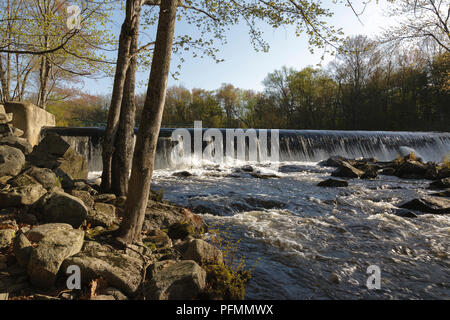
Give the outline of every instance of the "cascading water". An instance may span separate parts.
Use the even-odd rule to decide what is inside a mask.
[[[342,131],[289,130],[279,130],[280,146],[279,161],[298,161],[317,162],[333,156],[341,156],[349,158],[374,157],[380,161],[390,161],[402,153],[402,147],[409,147],[416,151],[424,161],[441,162],[445,156],[450,153],[450,133],[394,132]],[[55,128],[43,128],[42,136],[49,132],[58,133],[79,152],[88,158],[90,171],[101,171],[102,166],[101,155],[101,141],[104,130],[100,128]],[[171,135],[174,129],[161,129],[155,164],[156,169],[174,168],[176,164],[173,160],[176,143],[172,142]],[[235,148],[242,147],[246,150],[246,158],[254,156],[249,153],[250,136],[246,141],[244,146],[239,146],[235,143]],[[233,158],[223,144],[225,158]],[[187,158],[183,159],[186,165],[192,165],[193,159]],[[260,141],[256,138],[252,143],[259,145]],[[225,140],[225,129],[221,129]],[[203,143],[204,150],[209,143]],[[193,129],[186,129],[190,131],[193,136]],[[256,130],[259,137],[260,131]]]

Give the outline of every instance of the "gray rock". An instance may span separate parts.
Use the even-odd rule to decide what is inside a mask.
[[[0,209],[3,208],[14,207],[26,205],[32,205],[36,203],[47,191],[39,184],[33,184],[28,186],[12,188],[5,190],[0,191]]]
[[[40,221],[47,223],[67,223],[76,228],[80,227],[86,218],[88,213],[88,210],[83,201],[73,196],[63,192],[48,193],[46,196],[41,198],[38,205],[39,213],[38,217]]]
[[[323,181],[318,184],[318,186],[323,187],[348,187],[349,183],[346,181],[334,179],[328,179],[324,181]]]
[[[56,230],[71,230],[73,229],[71,225],[64,223],[48,223],[50,224],[45,224],[36,226],[32,228],[32,229],[25,233],[25,235],[30,241],[34,242],[38,242],[42,240],[47,234]]]
[[[112,205],[104,203],[95,203],[93,209],[88,212],[87,221],[92,227],[101,226],[106,228],[111,227],[115,223],[117,219],[116,214],[116,208]]]
[[[182,249],[184,249],[182,253],[183,260],[193,260],[200,264],[204,263],[215,264],[223,262],[223,255],[221,251],[216,247],[210,244],[203,240],[199,239],[193,239],[195,240],[188,241],[187,245]]]
[[[119,251],[113,249],[92,241],[86,243],[83,251],[65,260],[62,267],[66,268],[70,265],[76,265],[80,267],[82,281],[86,283],[101,276],[106,280],[108,284],[119,289],[128,295],[134,294],[140,285],[142,278],[142,273],[143,261],[124,254]]]
[[[357,178],[361,177],[364,173],[364,172],[360,170],[345,162],[342,162],[338,169],[332,173],[332,176],[338,177],[351,178]]]
[[[189,225],[189,231],[196,233],[201,233],[206,232],[207,226],[201,216],[193,213],[190,210],[159,202],[149,200],[147,207],[145,221],[145,226],[144,230],[161,229],[168,228],[175,224],[181,223]]]
[[[70,146],[66,141],[56,134],[47,134],[28,156],[27,160],[35,166],[46,168],[53,170],[57,169],[66,174],[71,179],[87,179],[88,170],[87,159]],[[61,174],[56,173],[61,177]]]
[[[417,199],[412,200],[400,205],[400,208],[408,209],[417,211],[425,213],[438,214],[450,214],[450,200],[442,197],[438,197],[428,196],[430,197],[425,197]]]
[[[12,242],[15,236],[15,231],[11,229],[3,229],[5,230],[0,230],[0,249],[2,249],[8,247]]]
[[[18,264],[26,268],[28,265],[33,248],[30,242],[25,235],[22,233],[15,237],[13,244],[13,248]]]
[[[190,300],[196,298],[202,291],[205,287],[206,283],[206,272],[194,261],[187,260],[185,261],[175,262],[158,271],[153,271],[153,276],[146,285],[145,290],[145,294],[147,298],[155,300]]]
[[[94,199],[88,191],[78,190],[75,189],[71,191],[71,195],[72,195],[82,200],[86,206],[86,207],[91,208],[93,208],[94,204]]]
[[[424,177],[426,173],[427,169],[426,165],[418,161],[412,160],[408,160],[404,162],[397,168],[395,175],[402,178],[409,179],[419,179],[424,178]]]
[[[0,145],[4,145],[16,148],[21,150],[24,154],[25,155],[27,155],[32,152],[33,149],[31,145],[26,139],[18,137],[10,136],[8,137],[4,137],[0,138]]]
[[[146,237],[143,240],[144,244],[145,244],[150,247],[155,246],[156,249],[163,248],[172,247],[172,242],[168,235],[164,232],[158,229],[156,229],[148,232]]]
[[[7,176],[15,176],[19,174],[23,167],[25,163],[25,157],[21,150],[7,145],[0,145],[0,177]]]
[[[45,168],[39,168],[33,166],[27,169],[26,169],[24,173],[32,177],[46,189],[49,190],[55,187],[59,187],[60,186],[60,182],[57,177],[55,173],[49,169]]]
[[[378,172],[376,168],[370,167],[371,168],[367,169],[361,177],[361,179],[374,179],[378,177]]]
[[[343,157],[339,156],[333,156],[326,160],[324,160],[318,163],[319,166],[335,167],[338,168],[343,162],[347,161],[347,159]]]
[[[33,249],[28,266],[28,273],[31,283],[35,286],[42,288],[49,288],[53,286],[58,272],[63,261],[67,258],[78,253],[82,248],[84,236],[84,231],[80,230],[55,230],[50,232],[40,241],[38,246]]]

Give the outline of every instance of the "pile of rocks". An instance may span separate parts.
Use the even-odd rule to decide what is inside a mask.
[[[424,163],[422,159],[417,157],[412,153],[391,161],[383,162],[379,162],[375,159],[347,159],[343,157],[332,157],[327,160],[321,162],[320,165],[337,168],[330,174],[334,177],[338,177],[348,179],[376,179],[379,175],[386,175],[395,176],[402,179],[433,180],[429,185],[429,189],[441,191],[416,199],[411,200],[399,205],[398,215],[405,217],[415,217],[420,214],[450,214],[450,199],[445,199],[450,197],[450,169],[447,164],[430,162]],[[330,178],[317,184],[320,187],[349,187],[349,181]]]
[[[17,297],[40,299],[72,299],[85,298],[84,293],[92,291],[91,281],[100,279],[108,285],[104,289],[86,298],[116,300],[145,297],[152,299],[194,299],[205,292],[207,276],[204,266],[223,262],[220,250],[202,239],[207,226],[201,217],[184,208],[174,206],[152,197],[149,201],[142,242],[118,248],[115,244],[113,234],[120,224],[126,198],[100,192],[99,186],[87,180],[87,161],[58,135],[48,135],[33,149],[16,135],[21,133],[10,125],[11,115],[3,112],[0,116],[2,132],[10,131],[0,139],[0,300]],[[67,271],[76,265],[80,271],[82,290],[74,290],[68,293],[66,285]]]

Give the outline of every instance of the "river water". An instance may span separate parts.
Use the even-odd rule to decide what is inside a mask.
[[[375,180],[351,180],[349,188],[319,188],[317,183],[329,177],[334,168],[321,167],[312,162],[289,162],[280,164],[279,178],[259,179],[239,170],[239,166],[207,166],[188,169],[194,176],[182,178],[172,176],[174,170],[157,170],[154,175],[152,189],[164,191],[165,199],[200,212],[209,224],[228,231],[229,236],[233,241],[241,240],[239,253],[246,258],[247,267],[252,267],[258,261],[246,293],[247,299],[434,299],[450,299],[450,293],[450,216],[438,215],[422,215],[416,218],[402,218],[394,214],[399,203],[431,193],[426,188],[429,182],[421,180],[403,180],[390,176],[382,176]],[[381,290],[369,290],[366,285],[369,265],[378,265],[381,271]],[[253,164],[254,169],[263,172],[271,172],[266,168]]]
[[[171,160],[174,145],[170,137],[172,129],[161,129],[152,189],[164,191],[164,199],[189,208],[202,215],[209,224],[227,232],[231,241],[240,241],[240,253],[245,259],[248,267],[256,266],[246,292],[246,299],[450,299],[450,215],[421,215],[416,218],[405,218],[395,215],[400,203],[432,193],[427,187],[430,181],[400,179],[390,176],[381,176],[374,180],[351,180],[348,188],[319,188],[317,183],[329,177],[334,168],[321,167],[316,163],[333,155],[338,155],[350,158],[363,157],[375,157],[380,161],[393,160],[405,147],[412,148],[425,161],[441,161],[450,151],[450,133],[436,133],[286,130],[280,131],[280,162],[276,171],[259,163],[228,161],[214,165],[188,160],[176,169]],[[43,132],[57,132],[78,151],[88,158],[91,179],[101,170],[101,141],[104,128],[48,128]],[[377,265],[381,271],[381,289],[369,290],[366,285],[368,266]],[[261,179],[239,169],[244,165],[252,165],[255,171],[275,174],[277,178]],[[186,170],[194,175],[187,177],[172,176],[178,170]]]

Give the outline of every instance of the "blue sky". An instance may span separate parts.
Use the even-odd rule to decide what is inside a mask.
[[[269,52],[255,52],[249,40],[246,25],[232,27],[228,34],[228,43],[220,49],[219,57],[226,60],[218,64],[208,57],[201,59],[186,55],[180,71],[176,67],[179,63],[179,57],[173,56],[171,72],[179,71],[178,80],[169,79],[169,85],[182,85],[189,89],[200,88],[211,90],[219,88],[222,83],[231,83],[235,86],[244,89],[263,90],[262,82],[268,73],[285,66],[300,69],[310,65],[314,66],[321,62],[321,51],[317,49],[314,55],[308,51],[307,36],[295,37],[294,28],[281,28],[274,30],[267,28],[265,38],[271,46]],[[361,18],[362,25],[349,7],[333,5],[335,15],[329,21],[337,27],[342,27],[346,35],[365,34],[371,36],[375,35],[387,25],[388,19],[384,13],[385,4],[383,0],[378,4],[373,1],[368,5]],[[106,94],[111,92],[113,79],[108,77],[100,80],[86,80],[84,87],[85,92]],[[138,82],[147,82],[149,71],[137,73]],[[121,14],[116,14],[116,24],[115,29],[119,32],[123,17]],[[146,88],[142,85],[137,88],[137,92],[145,92]],[[176,32],[180,32],[184,25],[179,23],[176,28]],[[333,58],[329,57],[321,64],[325,66]],[[147,33],[151,34],[153,30],[148,30]]]

